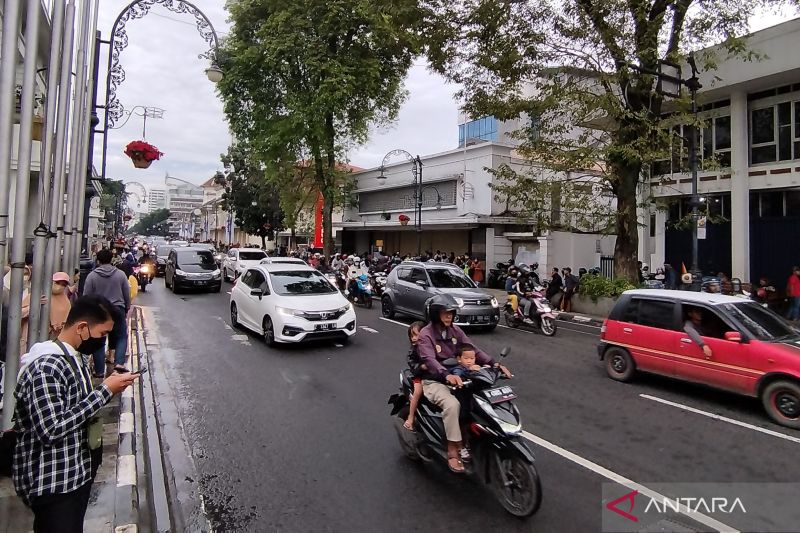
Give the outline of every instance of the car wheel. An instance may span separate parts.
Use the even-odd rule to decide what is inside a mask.
[[[231,303],[230,309],[230,313],[231,325],[234,328],[238,328],[240,324],[239,325],[238,318],[238,309],[236,303]]]
[[[262,327],[264,340],[268,347],[273,347],[276,345],[275,337],[274,328],[271,318],[269,316],[265,316],[262,323]]]
[[[611,347],[606,351],[604,355],[607,373],[610,378],[618,381],[625,382],[629,381],[633,376],[636,370],[633,359],[628,351],[619,347]]]
[[[393,319],[395,315],[394,307],[390,297],[386,295],[384,295],[381,301],[381,307],[382,317],[389,319]]]
[[[770,383],[763,391],[761,397],[762,403],[768,415],[777,423],[784,426],[796,429],[800,429],[800,385],[795,382],[787,380],[781,380]]]

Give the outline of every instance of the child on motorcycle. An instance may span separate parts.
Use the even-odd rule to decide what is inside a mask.
[[[476,353],[474,348],[470,346],[464,346],[457,356],[458,365],[454,367],[450,370],[450,374],[464,378],[469,376],[470,372],[474,371],[481,370],[481,366],[476,364]]]
[[[407,429],[413,431],[416,410],[423,393],[422,381],[422,377],[427,369],[426,365],[422,363],[417,350],[417,343],[421,329],[427,324],[421,321],[415,321],[409,326],[408,331],[409,340],[411,345],[408,355],[408,364],[414,376],[413,383],[413,392],[409,408],[409,414],[403,425]]]

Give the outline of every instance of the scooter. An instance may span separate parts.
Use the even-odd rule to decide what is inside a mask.
[[[525,322],[525,317],[520,306],[516,295],[510,294],[504,308],[504,314],[506,325],[512,328],[534,328],[546,336],[555,336],[557,329],[556,318],[552,311],[551,303],[544,295],[544,289],[537,286],[535,291],[529,294],[529,298],[532,302],[531,317],[532,325]]]
[[[142,292],[146,292],[146,286],[151,283],[153,278],[155,274],[154,266],[148,263],[145,263],[134,267],[134,274],[136,278],[139,285],[139,289]]]
[[[372,308],[372,287],[366,274],[361,274],[353,280],[345,294],[350,301],[370,309]]]
[[[497,367],[472,372],[461,389],[450,388],[461,400],[462,409],[469,408],[469,413],[462,413],[462,419],[468,429],[470,446],[473,460],[465,465],[465,473],[479,479],[490,487],[502,507],[513,516],[524,518],[533,515],[540,507],[542,496],[541,482],[536,467],[533,453],[522,437],[522,427],[519,410],[514,403],[516,395],[510,386],[496,384],[504,377]],[[390,396],[388,403],[392,406],[391,414],[402,450],[408,458],[429,464],[435,461],[447,464],[447,444],[441,412],[438,408],[423,397],[418,408],[413,432],[402,427],[410,408],[410,399],[413,393],[413,375],[408,369],[400,373],[401,391]],[[444,361],[445,366],[455,366],[456,360],[450,359]],[[499,354],[504,359],[511,350],[506,347]]]
[[[380,271],[376,271],[370,274],[370,278],[371,284],[376,294],[380,299],[385,289],[387,277],[385,273]]]

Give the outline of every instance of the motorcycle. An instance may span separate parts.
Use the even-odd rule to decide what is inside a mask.
[[[508,274],[508,269],[510,265],[507,263],[497,263],[495,268],[490,268],[487,277],[487,288],[505,289],[505,285]]]
[[[552,311],[551,303],[544,295],[544,288],[537,286],[534,292],[530,293],[529,299],[532,301],[531,316],[532,324],[526,323],[522,308],[518,303],[515,295],[510,295],[504,307],[504,314],[506,325],[512,328],[527,327],[533,327],[537,329],[546,336],[555,336],[557,329],[556,318]]]
[[[469,429],[469,440],[473,461],[464,465],[466,474],[477,478],[489,486],[502,507],[512,515],[522,518],[531,516],[540,508],[542,491],[533,453],[523,439],[520,413],[514,402],[516,395],[511,387],[496,383],[505,377],[496,366],[471,372],[462,389],[450,388],[461,400],[462,409],[469,409],[469,413],[462,413],[462,418]],[[419,405],[413,432],[404,428],[403,424],[408,415],[413,388],[413,375],[408,369],[400,373],[401,391],[390,396],[388,404],[392,405],[391,414],[401,447],[407,457],[429,464],[435,461],[447,463],[447,444],[441,411],[423,397]],[[504,348],[499,355],[504,358],[510,353],[510,348]],[[455,359],[444,360],[445,366],[455,366]]]
[[[386,284],[387,276],[384,272],[377,271],[370,274],[370,280],[373,288],[376,294],[380,299],[385,289]]]
[[[354,303],[361,305],[369,309],[372,309],[372,287],[366,274],[361,274],[352,281],[349,288],[346,293],[347,298]]]
[[[146,292],[146,286],[153,281],[152,280],[155,275],[155,270],[152,264],[144,263],[144,264],[134,267],[134,274],[136,278],[139,285],[139,289],[143,292]]]

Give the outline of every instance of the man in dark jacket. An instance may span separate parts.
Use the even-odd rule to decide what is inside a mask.
[[[98,266],[87,276],[83,295],[97,295],[106,298],[113,306],[112,312],[114,320],[114,327],[109,336],[108,346],[110,353],[113,349],[113,364],[117,367],[123,368],[126,360],[127,338],[127,314],[131,304],[130,297],[130,287],[127,277],[122,271],[111,264],[112,254],[109,250],[103,249],[97,253]],[[105,347],[94,352],[95,376],[101,376],[105,375]]]

